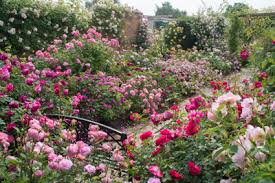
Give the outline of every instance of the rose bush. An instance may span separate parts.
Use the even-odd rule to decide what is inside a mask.
[[[213,89],[213,96],[207,100],[201,97],[191,98],[189,103],[186,104],[184,110],[178,110],[178,107],[173,106],[169,112],[171,117],[166,118],[164,114],[152,114],[151,119],[152,123],[156,125],[163,123],[161,129],[155,132],[148,131],[139,135],[139,139],[132,139],[130,143],[125,143],[132,156],[128,156],[136,162],[132,167],[132,174],[143,181],[152,180],[154,176],[162,182],[181,180],[185,182],[198,182],[202,181],[213,182],[233,181],[245,178],[249,179],[248,175],[266,170],[269,174],[273,170],[264,166],[273,162],[274,159],[272,155],[274,144],[274,96],[267,93],[263,93],[264,89],[259,81],[253,82],[246,80],[238,86],[231,86],[225,82],[210,82]],[[271,177],[267,179],[273,180]]]
[[[66,34],[70,32],[75,29],[84,30],[88,28],[90,23],[90,15],[84,11],[76,8],[64,3],[55,3],[48,1],[47,2],[38,0],[33,1],[31,0],[10,0],[6,1],[1,1],[0,12],[1,19],[0,20],[0,49],[9,48],[12,52],[17,54],[30,53],[34,50],[40,49],[46,46],[55,38],[65,33]]]

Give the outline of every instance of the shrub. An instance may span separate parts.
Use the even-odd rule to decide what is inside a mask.
[[[196,39],[196,37],[192,34],[191,29],[191,22],[193,21],[192,18],[183,18],[176,21],[177,22],[172,22],[168,24],[169,25],[165,27],[164,33],[164,37],[165,43],[169,49],[173,47],[176,48],[177,48],[178,45],[180,45],[182,49],[186,49],[191,48],[195,45]]]
[[[191,98],[185,105],[185,110],[180,110],[179,106],[172,106],[170,110],[160,114],[155,114],[151,115],[151,123],[157,126],[155,132],[151,131],[139,134],[136,139],[132,139],[127,145],[128,149],[132,154],[131,158],[135,157],[135,165],[131,170],[132,174],[142,181],[146,181],[152,177],[157,178],[163,182],[169,182],[179,180],[189,182],[201,182],[236,181],[241,180],[249,174],[257,171],[261,176],[273,180],[273,178],[264,176],[263,170],[267,170],[269,176],[271,172],[271,168],[264,165],[270,165],[274,160],[272,155],[274,143],[274,130],[273,125],[274,102],[273,96],[269,94],[260,94],[264,89],[259,81],[253,82],[245,81],[237,87],[233,87],[225,82],[210,82],[213,89],[213,97],[206,99],[199,96]],[[266,103],[267,100],[273,103],[270,107],[270,102]],[[262,106],[259,108],[254,106]]]
[[[8,0],[6,1],[1,1],[0,8],[0,33],[1,37],[0,42],[0,48],[3,49],[8,48],[12,51],[17,54],[29,53],[35,50],[43,48],[55,38],[68,33],[75,29],[83,30],[89,28],[89,14],[82,15],[75,9],[66,4],[48,2],[36,0],[35,1],[29,0]]]
[[[92,26],[94,26],[97,30],[98,31],[103,33],[103,37],[110,38],[115,38],[120,39],[122,38],[123,28],[124,23],[123,20],[126,15],[127,11],[127,9],[119,4],[115,4],[111,2],[107,1],[108,2],[99,2],[93,6],[92,11],[93,17],[92,22]]]

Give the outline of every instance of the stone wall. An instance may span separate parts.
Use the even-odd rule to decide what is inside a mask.
[[[128,47],[135,43],[139,28],[141,24],[142,20],[143,17],[141,13],[135,12],[133,13],[132,11],[132,13],[127,15],[124,20],[124,26],[123,30],[124,32],[124,36],[122,40],[122,45],[125,45],[123,46]]]

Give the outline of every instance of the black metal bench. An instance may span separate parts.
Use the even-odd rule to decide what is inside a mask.
[[[90,139],[89,141],[88,136],[89,126],[90,124],[99,126],[100,129],[108,134],[108,138],[103,142],[109,142],[116,145],[123,153],[126,157],[126,150],[123,145],[123,141],[127,138],[127,134],[118,130],[103,124],[97,122],[82,118],[73,116],[57,114],[48,114],[47,117],[57,119],[61,119],[65,121],[68,120],[75,120],[79,123],[76,123],[76,133],[77,137],[77,141],[81,140],[87,144],[91,144]],[[129,176],[127,172],[119,167],[116,162],[109,157],[105,157],[102,155],[93,155],[96,157],[92,157],[99,162],[101,162],[107,164],[121,176],[124,177],[129,180]]]

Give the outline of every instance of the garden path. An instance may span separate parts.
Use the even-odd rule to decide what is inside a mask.
[[[160,130],[166,125],[170,122],[168,121],[164,122],[157,126],[156,126],[149,121],[148,122],[142,123],[122,129],[120,130],[127,132],[128,135],[135,135],[133,136],[143,133],[141,132],[151,131],[154,133],[158,132]],[[242,68],[241,71],[233,73],[224,77],[225,78],[221,81],[226,81],[231,85],[235,85],[241,81],[245,79],[248,79],[253,77],[253,74],[255,74],[257,70],[258,69],[252,68]],[[195,95],[202,95],[211,96],[212,92],[212,89],[208,87],[207,87],[198,91]],[[179,105],[180,109],[184,107],[187,102],[189,101],[190,97],[189,98],[185,98]]]

